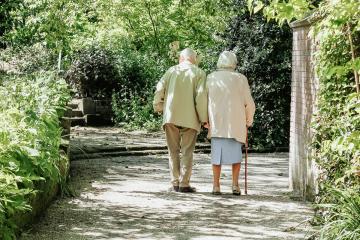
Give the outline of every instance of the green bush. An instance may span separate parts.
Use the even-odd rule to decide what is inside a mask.
[[[75,91],[78,97],[91,97],[97,99],[106,98],[110,98],[113,90],[118,88],[118,82],[120,81],[121,77],[115,63],[115,58],[112,52],[104,48],[95,45],[81,50],[73,56],[74,61],[73,62],[65,75],[67,81]]]
[[[15,224],[11,221],[11,217],[17,212],[31,210],[28,203],[29,195],[36,194],[36,184],[40,181],[46,181],[50,179],[59,182],[63,181],[58,168],[61,157],[59,153],[59,149],[61,138],[61,129],[59,125],[59,117],[63,114],[65,106],[69,99],[69,93],[67,85],[64,80],[58,78],[52,73],[42,73],[35,76],[28,75],[25,77],[16,76],[4,78],[0,86],[0,94],[2,97],[0,100],[0,239],[15,239],[14,230],[16,228]]]
[[[119,58],[117,59],[119,72],[122,77],[120,81],[118,90],[113,93],[112,101],[112,105],[114,113],[114,121],[118,124],[125,124],[125,127],[132,129],[143,128],[150,130],[154,130],[159,129],[161,121],[161,117],[153,112],[152,104],[155,87],[157,82],[165,71],[167,64],[162,61],[156,61],[144,53],[140,53],[136,51],[126,50],[121,50],[117,53]]]
[[[313,136],[311,148],[312,152],[312,157],[316,162],[320,170],[318,181],[319,185],[319,193],[316,200],[322,207],[329,203],[333,208],[322,208],[318,211],[324,225],[322,231],[321,239],[341,239],[352,240],[359,239],[360,235],[359,231],[360,227],[359,223],[360,205],[359,197],[360,189],[360,180],[359,176],[360,164],[360,93],[356,92],[354,72],[360,70],[360,60],[359,55],[360,47],[360,32],[356,25],[360,16],[359,12],[354,9],[360,8],[360,3],[356,1],[341,1],[334,4],[322,2],[317,13],[323,17],[315,23],[312,30],[318,44],[315,59],[316,72],[319,79],[319,90],[317,94],[317,110],[314,114],[312,128]],[[353,48],[350,47],[350,37]],[[351,59],[354,52],[355,59]]]
[[[337,197],[328,190],[333,188],[340,189],[352,189],[360,192],[360,178],[356,175],[360,168],[360,104],[359,95],[351,94],[344,99],[345,103],[334,105],[331,107],[326,103],[322,102],[319,110],[313,124],[313,128],[315,133],[313,143],[313,156],[322,170],[319,175],[319,187],[320,195],[319,202],[337,202]],[[331,112],[336,107],[338,113]],[[335,94],[330,97],[335,97]]]
[[[337,196],[333,196],[329,190],[333,188],[344,190],[352,189],[356,191],[360,192],[360,178],[354,173],[360,169],[360,93],[356,93],[354,86],[355,81],[353,68],[356,67],[356,61],[360,62],[359,57],[353,63],[350,52],[348,34],[346,21],[334,22],[334,16],[330,14],[315,26],[315,33],[318,33],[318,51],[315,59],[317,63],[316,68],[320,83],[317,102],[317,111],[314,115],[313,120],[313,128],[314,136],[312,142],[313,156],[320,168],[321,172],[319,178],[319,202],[324,203],[337,203]],[[360,40],[360,32],[355,29],[352,33],[353,43],[355,52],[359,52]],[[349,15],[349,22],[350,26],[354,15]],[[332,7],[328,10],[325,4],[323,8],[331,12]],[[356,69],[360,70],[360,64]],[[327,34],[323,33],[326,28]],[[336,14],[338,10],[333,9]],[[341,8],[341,3],[337,8]],[[341,15],[341,20],[345,17]],[[341,30],[333,30],[337,28]]]
[[[48,49],[41,44],[35,44],[31,46],[25,46],[20,49],[8,48],[2,51],[0,57],[0,61],[8,62],[11,66],[11,69],[8,70],[7,73],[12,74],[30,74],[35,73],[41,71],[52,71],[56,69],[57,57],[52,54]]]
[[[113,96],[113,103],[112,107],[115,114],[115,118],[114,121],[118,124],[123,124],[124,127],[131,130],[142,128],[151,131],[159,130],[162,121],[161,116],[154,114],[152,104],[152,96],[150,95],[147,99],[143,99],[135,95],[131,95],[130,97],[123,98],[115,93]]]

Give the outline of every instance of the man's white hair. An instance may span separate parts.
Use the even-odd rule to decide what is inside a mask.
[[[184,60],[189,60],[195,62],[196,62],[197,58],[197,53],[193,50],[189,48],[187,48],[183,49],[180,53],[180,58],[182,58]]]

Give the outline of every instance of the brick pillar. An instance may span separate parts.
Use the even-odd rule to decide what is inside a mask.
[[[318,83],[317,84],[312,63],[312,55],[315,45],[309,34],[311,23],[308,19],[297,21],[291,24],[293,31],[292,73],[291,111],[290,136],[289,169],[289,173],[290,189],[293,191],[294,195],[303,199],[313,200],[317,190],[316,185],[317,169],[314,162],[310,158],[309,144],[311,139],[311,134],[310,127],[312,114],[315,109],[315,100]]]

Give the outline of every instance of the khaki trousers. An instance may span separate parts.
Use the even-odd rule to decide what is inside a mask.
[[[195,146],[197,134],[197,131],[193,129],[180,127],[173,124],[166,124],[164,125],[169,154],[169,166],[170,170],[171,182],[173,186],[187,187],[190,186],[189,184],[192,171],[193,159],[193,154]]]

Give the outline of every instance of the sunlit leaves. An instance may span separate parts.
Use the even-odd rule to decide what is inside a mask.
[[[255,14],[261,10],[264,6],[263,2],[259,1],[256,1],[255,4],[254,10],[254,14]]]
[[[264,15],[268,20],[273,19],[277,21],[282,26],[285,22],[289,23],[295,19],[299,19],[303,18],[307,14],[308,14],[313,7],[310,0],[273,0],[268,3],[268,1],[251,0],[247,0],[248,6],[250,12],[256,13],[262,10]]]
[[[7,12],[8,19],[12,21],[12,26],[9,26],[3,37],[8,46],[21,47],[24,45],[30,45],[41,42],[46,44],[45,45],[50,49],[57,53],[60,51],[67,53],[71,50],[71,44],[72,38],[76,35],[86,31],[88,22],[92,21],[92,22],[96,21],[96,15],[92,10],[93,6],[84,0],[68,1],[70,0],[48,0],[44,1],[30,0],[20,2],[19,7],[15,8],[11,11]]]
[[[174,41],[180,41],[181,47],[190,46],[197,48],[209,47],[217,41],[213,33],[220,32],[225,29],[227,22],[231,17],[232,13],[228,7],[230,1],[162,1],[158,0],[154,1],[143,1],[127,0],[119,2],[115,7],[116,14],[121,18],[134,42],[135,46],[139,49],[149,49],[160,55],[166,55],[169,50],[168,45]]]
[[[320,202],[333,202],[340,209],[346,206],[332,191],[329,195],[329,189],[336,189],[340,191],[350,191],[349,200],[353,200],[359,195],[354,193],[360,191],[360,183],[358,175],[360,168],[360,137],[359,133],[360,125],[360,96],[355,91],[354,71],[358,71],[359,56],[352,61],[351,56],[351,50],[349,42],[349,33],[354,39],[355,52],[359,52],[359,43],[360,31],[355,27],[360,18],[359,12],[360,2],[351,0],[343,1],[328,1],[321,3],[318,11],[322,18],[314,24],[314,34],[318,45],[315,60],[316,71],[320,82],[317,104],[318,110],[314,117],[317,123],[313,128],[314,133],[313,144],[313,157],[317,162],[322,172],[320,183]],[[324,239],[358,239],[360,235],[359,231],[350,231],[349,224],[357,223],[352,219],[345,219],[346,215],[339,215],[334,212],[324,214],[326,224],[322,232]],[[348,26],[352,27],[350,32]]]

